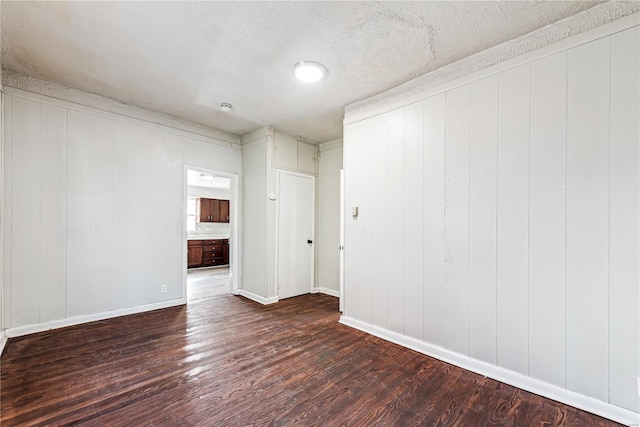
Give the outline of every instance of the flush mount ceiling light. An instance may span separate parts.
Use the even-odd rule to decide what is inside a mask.
[[[320,63],[316,61],[304,60],[295,64],[293,68],[293,72],[298,79],[304,82],[315,82],[321,80],[325,75],[327,71],[325,67]]]
[[[220,110],[224,112],[230,112],[232,109],[232,105],[228,103],[221,103],[220,106]]]

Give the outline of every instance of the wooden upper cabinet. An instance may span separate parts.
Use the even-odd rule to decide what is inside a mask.
[[[220,219],[220,215],[219,210],[220,200],[216,199],[209,199],[211,206],[210,210],[211,214],[211,222],[217,223],[221,222]]]
[[[197,222],[201,223],[206,222],[212,222],[211,204],[210,201],[211,199],[202,198],[198,198],[196,203]]]
[[[198,198],[196,207],[197,215],[197,222],[202,223],[229,223],[229,200],[210,199],[204,198]]]
[[[229,223],[229,217],[230,211],[229,204],[229,200],[219,200],[219,222],[224,223]]]

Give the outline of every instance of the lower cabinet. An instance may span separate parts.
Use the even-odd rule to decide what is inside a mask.
[[[203,254],[203,245],[197,246],[192,246],[191,243],[193,241],[189,241],[188,250],[188,268],[199,266],[202,264]]]
[[[229,246],[228,239],[216,239],[214,240],[188,240],[188,268],[189,268],[224,265],[229,265]]]

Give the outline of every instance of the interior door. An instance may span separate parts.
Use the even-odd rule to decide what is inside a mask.
[[[279,300],[311,292],[313,281],[313,233],[315,185],[313,177],[289,173],[280,170],[279,176],[278,233],[278,294]]]

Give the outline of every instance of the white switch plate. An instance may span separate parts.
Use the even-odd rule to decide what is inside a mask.
[[[359,210],[357,206],[353,206],[355,207],[352,207],[352,215],[354,218],[358,217],[358,210]]]
[[[168,288],[167,284],[162,284],[161,287],[161,293],[167,293],[168,289]]]

